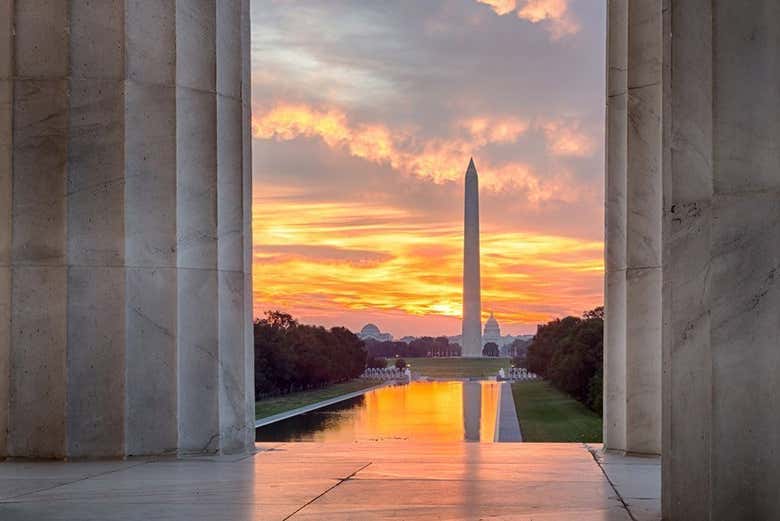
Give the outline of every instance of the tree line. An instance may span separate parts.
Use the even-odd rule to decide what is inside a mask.
[[[325,328],[320,326],[303,325],[297,322],[291,315],[277,311],[268,311],[263,318],[254,322],[255,390],[257,398],[320,387],[358,377],[364,370],[366,363],[366,354],[363,341],[344,327]]]
[[[603,347],[603,326],[604,310],[602,306],[584,313],[582,317],[569,316],[562,319],[556,319],[540,326],[523,359],[515,359],[516,364],[543,376],[556,387],[572,396],[600,414],[602,413]]]
[[[365,345],[369,358],[419,357],[456,356],[460,356],[461,352],[461,346],[456,343],[450,343],[449,339],[445,336],[435,337],[429,337],[424,337],[416,338],[409,343],[398,341],[379,341],[372,339],[365,340]]]

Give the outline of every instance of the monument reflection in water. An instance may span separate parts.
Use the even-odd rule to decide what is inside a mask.
[[[495,433],[496,414],[499,397],[499,385],[495,382],[471,382],[448,381],[444,382],[414,382],[410,384],[386,387],[369,392],[360,397],[259,428],[256,432],[256,441],[338,441],[404,439],[423,441],[470,441],[493,442]]]

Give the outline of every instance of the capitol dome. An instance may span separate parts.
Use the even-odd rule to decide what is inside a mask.
[[[490,316],[486,322],[484,328],[484,336],[495,336],[500,337],[500,327],[492,312],[491,312]]]
[[[372,323],[370,323],[365,325],[357,335],[360,339],[364,340],[371,339],[379,341],[391,341],[393,337],[388,333],[382,333],[378,326]]]
[[[483,346],[490,342],[492,342],[499,346],[502,344],[501,340],[501,336],[500,327],[492,312],[491,312],[490,316],[486,322],[484,326],[484,330],[482,339],[483,343]]]
[[[364,326],[361,330],[361,334],[363,335],[372,336],[377,336],[381,334],[380,330],[379,329],[375,324],[369,323]]]

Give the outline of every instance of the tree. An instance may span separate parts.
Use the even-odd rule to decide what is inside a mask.
[[[268,311],[265,313],[266,317],[265,322],[270,326],[277,329],[289,330],[298,326],[298,322],[289,314],[278,311]]]
[[[363,342],[355,335],[343,327],[336,327],[329,330],[319,326],[301,325],[291,315],[278,311],[268,311],[263,319],[257,320],[254,324],[255,358],[255,392],[257,396],[273,395],[317,387],[357,377],[363,372],[366,365],[366,354]]]
[[[458,356],[461,348],[456,344],[451,344],[447,338],[442,336],[437,338],[429,337],[416,338],[409,343],[397,341],[386,341],[382,342],[371,339],[365,341],[366,350],[369,356],[377,357],[392,358],[397,356],[406,357]]]
[[[366,363],[366,367],[374,369],[377,368],[381,369],[386,368],[388,363],[387,359],[379,357],[368,357]]]
[[[531,340],[528,340],[520,338],[516,338],[507,348],[507,355],[513,358],[513,363],[518,367],[524,367],[525,359],[529,345],[531,344]]]
[[[403,358],[397,358],[395,362],[395,368],[399,370],[403,370],[407,368],[407,364]]]
[[[440,336],[435,338],[433,342],[434,352],[433,356],[449,356],[450,348],[449,339],[445,336]]]
[[[603,307],[583,313],[583,318],[569,317],[554,320],[539,327],[537,333],[528,349],[524,362],[528,369],[547,378],[554,386],[568,393],[599,413],[602,409],[601,398],[601,386],[603,366]]]
[[[498,357],[500,353],[499,348],[497,344],[493,342],[487,342],[483,348],[482,353],[483,356],[492,357]]]
[[[588,311],[583,313],[583,319],[599,319],[603,321],[604,317],[604,308],[605,307],[601,306]]]

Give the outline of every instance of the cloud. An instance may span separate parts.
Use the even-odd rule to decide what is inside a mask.
[[[516,11],[518,18],[528,21],[535,24],[544,22],[545,27],[555,40],[578,33],[580,29],[580,25],[572,15],[569,9],[569,0],[519,0],[477,0],[478,3],[489,5],[497,15],[502,16]]]
[[[254,199],[254,312],[281,308],[310,323],[358,328],[370,321],[395,334],[455,334],[460,330],[462,254],[463,173],[472,154],[480,173],[481,198],[483,310],[493,309],[506,332],[533,332],[537,324],[565,314],[577,314],[602,303],[603,165],[603,82],[604,2],[582,0],[559,3],[519,0],[380,2],[335,0],[290,2],[272,1],[252,14]]]
[[[546,136],[548,150],[553,154],[557,156],[582,157],[588,157],[593,155],[597,149],[597,145],[593,138],[592,134],[583,130],[581,124],[575,120],[558,119],[544,122],[540,124],[541,128]]]
[[[302,205],[291,205],[272,197],[258,195],[253,204],[255,314],[278,307],[310,320],[329,322],[336,319],[355,329],[370,317],[392,316],[395,324],[407,324],[396,334],[419,333],[408,325],[423,317],[442,319],[437,322],[440,332],[457,333],[461,311],[462,231],[460,222],[422,220],[417,213],[401,207],[368,201],[323,201]],[[552,316],[579,312],[601,299],[603,261],[601,241],[555,235],[496,229],[486,225],[481,235],[483,301],[485,309],[493,309],[507,331],[532,331],[535,324],[546,321]]]
[[[516,9],[516,0],[477,0],[478,3],[489,5],[494,11],[498,16],[504,15],[510,13]]]
[[[569,11],[569,0],[527,0],[526,4],[518,9],[517,13],[519,18],[527,20],[533,23],[547,22],[548,29],[554,39],[559,39],[563,37],[577,33],[580,29],[579,23],[574,19]]]
[[[467,130],[476,143],[482,144],[495,143],[510,143],[514,142],[529,129],[529,123],[515,119],[494,120],[484,117],[478,117],[461,122],[460,126]]]
[[[460,180],[464,174],[469,157],[478,155],[481,148],[490,144],[504,144],[514,142],[529,129],[529,124],[518,119],[480,117],[468,119],[458,123],[455,127],[466,132],[467,137],[457,136],[446,138],[424,139],[409,131],[392,129],[380,123],[353,123],[342,110],[334,107],[320,109],[307,105],[282,102],[265,111],[259,108],[253,111],[252,124],[253,135],[256,139],[287,141],[301,137],[320,138],[331,148],[374,163],[388,165],[402,174],[441,183]],[[498,164],[477,160],[481,186],[489,190],[500,190],[509,186],[525,191],[529,200],[539,202],[554,197],[555,193],[549,189],[549,185],[556,182],[554,176],[539,177],[529,165],[515,161]]]
[[[257,256],[266,260],[272,259],[277,262],[306,259],[324,263],[346,263],[356,266],[369,267],[391,259],[392,255],[365,249],[353,249],[321,244],[317,245],[301,244],[259,244],[254,247]]]

